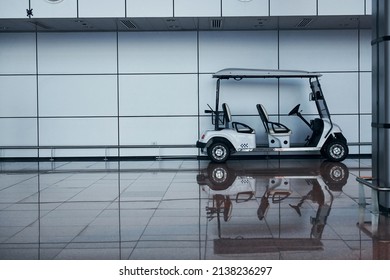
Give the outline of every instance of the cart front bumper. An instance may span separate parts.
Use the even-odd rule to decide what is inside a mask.
[[[197,148],[201,148],[202,150],[206,147],[207,143],[202,142],[198,141],[197,140],[196,145]]]

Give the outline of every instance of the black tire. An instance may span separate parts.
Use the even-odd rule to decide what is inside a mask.
[[[235,171],[227,166],[226,164],[220,164],[210,163],[207,169],[207,172],[208,178],[211,184],[210,188],[213,190],[217,190],[219,191],[228,189],[234,182],[236,179]]]
[[[324,153],[326,157],[329,161],[335,162],[339,162],[344,160],[348,155],[349,150],[347,145],[344,141],[336,139],[327,144],[324,150]]]
[[[218,163],[222,163],[226,162],[230,155],[230,148],[227,143],[221,142],[216,142],[214,143],[213,143],[208,147],[207,152],[210,159],[214,162]]]
[[[325,161],[325,162],[321,164],[321,175],[325,183],[329,188],[332,191],[342,191],[342,189],[347,182],[349,177],[349,171],[347,167],[347,166],[340,162],[329,162]]]

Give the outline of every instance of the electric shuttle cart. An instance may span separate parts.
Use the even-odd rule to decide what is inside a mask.
[[[245,69],[223,69],[212,76],[217,79],[215,108],[204,111],[212,114],[214,129],[205,131],[195,145],[214,162],[221,163],[227,161],[231,154],[238,152],[308,152],[319,151],[327,160],[336,162],[342,161],[348,156],[348,147],[346,138],[343,136],[342,131],[339,126],[332,122],[331,118],[321,87],[319,79],[321,74],[313,72],[297,71],[269,70]],[[291,144],[290,141],[291,130],[283,124],[270,121],[265,107],[261,104],[255,105],[268,137],[268,145],[261,145],[256,142],[256,133],[254,129],[244,123],[236,122],[232,122],[232,117],[229,107],[226,103],[220,104],[220,86],[221,80],[236,79],[234,80],[251,79],[255,78],[274,78],[278,79],[285,78],[291,78],[308,79],[311,90],[310,95],[310,100],[315,102],[319,117],[308,121],[302,116],[299,103],[289,112],[289,116],[296,115],[311,129],[311,135],[308,136],[305,144]]]

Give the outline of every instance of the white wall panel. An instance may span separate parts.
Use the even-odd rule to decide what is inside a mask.
[[[371,72],[368,72],[364,73],[360,73],[360,113],[372,113],[372,74]]]
[[[280,69],[298,69],[310,71],[358,71],[358,35],[356,30],[312,30],[308,31],[280,31]]]
[[[197,37],[196,32],[147,32],[145,33],[119,33],[119,65],[121,73],[197,73]]]
[[[365,0],[366,2],[366,13],[367,15],[371,15],[372,13],[372,0]]]
[[[269,0],[254,0],[250,1],[236,0],[222,0],[222,16],[269,16]]]
[[[358,79],[358,73],[342,73],[332,74],[324,74],[321,79],[321,84],[323,92],[327,102],[327,104],[331,114],[358,114],[358,88],[359,84]],[[340,99],[344,101],[340,102]]]
[[[36,86],[36,64],[35,33],[0,33],[0,128],[4,133],[0,145],[37,145],[37,129],[36,109],[39,108],[40,145],[116,145],[120,133],[120,145],[155,145],[175,144],[194,145],[202,129],[212,128],[210,117],[204,113],[208,103],[214,108],[216,79],[211,78],[213,73],[223,68],[232,67],[309,70],[323,72],[322,84],[334,122],[339,124],[350,142],[365,141],[368,136],[363,134],[363,128],[370,123],[371,103],[371,30],[365,30],[270,30],[258,31],[119,32],[119,56],[117,56],[117,36],[116,32],[50,33],[38,33],[38,90]],[[221,82],[221,101],[229,104],[235,121],[246,123],[260,132],[257,137],[259,141],[266,142],[266,136],[255,106],[258,102],[264,104],[274,121],[279,119],[275,114],[281,113],[280,120],[294,130],[293,142],[302,142],[308,133],[306,126],[296,117],[287,116],[288,112],[299,102],[305,114],[317,113],[313,103],[308,101],[309,88],[306,80],[293,81],[261,80],[238,81],[230,80]],[[196,149],[156,149],[124,149],[120,155],[167,155],[198,154]],[[104,150],[57,150],[55,156],[104,156]],[[119,68],[119,101],[118,96],[117,65]],[[41,155],[50,155],[50,151],[41,151]],[[0,155],[11,155],[8,150]],[[40,103],[37,107],[37,89]],[[120,118],[118,131],[118,104]],[[36,152],[26,151],[26,156]],[[198,110],[201,115],[198,125]]]
[[[31,33],[0,33],[0,74],[36,74],[36,51],[35,34]]]
[[[127,0],[127,17],[173,17],[173,4],[174,0]]]
[[[37,99],[36,76],[0,76],[0,117],[36,117],[37,113]]]
[[[113,0],[107,1],[85,0],[78,0],[79,13],[79,17],[125,17],[125,12],[126,0]]]
[[[342,0],[344,1],[336,0],[318,0],[318,14],[321,15],[364,15],[365,13],[365,0]]]
[[[42,33],[38,34],[39,74],[99,74],[101,73],[108,74],[117,72],[117,62],[116,33],[98,33]]]
[[[332,121],[336,124],[340,126],[343,132],[343,134],[347,139],[348,142],[358,142],[359,138],[359,127],[358,122],[359,116],[355,115],[336,115],[332,117]]]
[[[241,31],[239,32],[201,32],[199,36],[199,50],[200,56],[199,60],[200,68],[200,72],[215,72],[225,68],[264,68],[277,69],[278,63],[278,40],[276,31],[265,31],[259,32]]]
[[[311,91],[308,79],[281,79],[280,82],[280,107],[279,105],[280,114],[286,115],[298,104],[300,104],[300,109],[302,112],[302,114],[317,114],[316,106],[314,102],[309,101],[309,94]],[[327,98],[327,92],[324,92],[325,98]]]
[[[76,149],[72,149],[66,148],[68,149],[40,149],[40,157],[52,158],[61,157],[110,157],[117,156],[118,154],[118,149],[116,148],[107,148],[109,149],[103,148],[97,149],[89,148],[79,149],[81,148]]]
[[[40,119],[40,145],[44,146],[57,145],[117,145],[118,126],[118,122],[117,118],[61,118],[59,119],[49,118]]]
[[[195,1],[191,0],[175,0],[174,5],[174,13],[175,17],[187,17],[191,16],[202,17],[217,17],[221,16],[221,0],[199,0]]]
[[[146,118],[138,117],[134,117],[130,118],[120,118],[120,145],[157,145],[176,144],[180,145],[195,144],[198,137],[197,129],[198,123],[197,117],[150,117]]]
[[[181,157],[186,156],[194,156],[198,155],[198,148],[163,148],[153,147],[149,147],[147,148],[125,148],[121,149],[120,154],[120,156],[127,157],[146,157],[144,156],[160,157],[169,156],[167,157],[177,156]],[[121,163],[121,166],[123,166],[123,163]]]
[[[65,76],[39,76],[39,102],[40,116],[117,116],[117,79],[116,75],[95,75],[91,76],[87,75],[69,75]]]
[[[353,145],[349,145],[349,155],[354,155],[359,154],[360,150],[361,150],[359,146],[355,145],[351,146]]]
[[[54,2],[55,1],[39,0],[31,0],[31,7],[33,10],[33,17],[36,18],[77,18],[77,0],[69,0]]]
[[[372,38],[372,31],[370,30],[361,30],[360,33],[360,71],[371,71],[372,69],[372,54],[371,56],[372,50],[371,42]]]
[[[0,0],[0,18],[26,18],[26,11],[29,7],[29,0],[17,0],[19,1],[11,0]]]
[[[197,115],[198,111],[197,106],[198,102],[197,79],[197,74],[190,75],[185,74],[183,75],[142,75],[120,76],[120,116],[144,116],[167,115]]]
[[[211,121],[211,117],[207,116],[204,116],[200,117],[199,125],[199,129],[198,134],[199,132],[199,137],[200,137],[202,133],[206,130],[210,129],[214,129],[214,126]]]
[[[220,105],[226,102],[229,106],[233,115],[258,115],[256,104],[261,103],[265,106],[270,113],[277,113],[278,109],[278,91],[277,80],[251,79],[238,81],[232,80],[222,80],[220,90]],[[212,74],[204,74],[200,76],[200,95],[199,99],[200,105],[199,109],[201,114],[205,114],[204,111],[209,109],[207,105],[208,104],[215,110],[215,95],[217,79],[212,78]],[[218,110],[222,110],[221,106]],[[237,121],[237,117],[233,119]]]
[[[209,109],[210,108],[206,105],[208,104],[214,109],[215,109],[215,105],[216,83],[216,79],[212,79],[212,74],[201,74],[199,77],[199,111],[200,115],[209,115],[204,112],[204,111]],[[220,93],[224,95],[225,97],[225,93]],[[221,110],[221,108],[218,109]]]
[[[4,150],[0,150],[0,157],[3,158],[21,158],[19,157],[26,158],[34,158],[38,157],[38,150],[36,149],[2,149]]]
[[[372,146],[370,145],[366,145],[368,146],[360,146],[360,147],[359,151],[354,154],[363,154],[372,155]],[[351,155],[351,152],[350,153]]]
[[[303,15],[316,15],[317,13],[317,0],[296,0],[292,1],[280,0],[270,0],[270,15],[273,16],[280,16]]]
[[[0,146],[37,146],[37,120],[34,118],[15,118],[17,119],[9,118],[0,119],[0,131],[2,131],[2,137],[0,137]]]
[[[363,142],[371,142],[372,140],[372,128],[371,126],[372,120],[371,116],[367,115],[363,115],[361,116],[360,117],[360,141]]]

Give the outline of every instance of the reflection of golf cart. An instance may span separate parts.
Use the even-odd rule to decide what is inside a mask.
[[[249,152],[253,151],[262,152],[287,152],[320,151],[323,156],[331,161],[342,161],[347,157],[348,153],[347,141],[343,135],[339,126],[332,122],[328,108],[320,85],[319,78],[322,75],[318,73],[299,71],[263,70],[244,69],[223,69],[212,76],[217,79],[216,96],[215,109],[206,110],[205,113],[211,113],[214,126],[214,130],[205,130],[196,146],[209,156],[212,161],[221,163],[226,161],[232,153],[239,152]],[[311,89],[310,96],[310,100],[315,102],[319,117],[314,119],[309,122],[302,115],[299,109],[299,104],[290,111],[289,115],[297,115],[310,129],[312,133],[306,140],[306,144],[290,144],[290,140],[291,130],[281,123],[269,121],[267,112],[262,104],[257,104],[256,106],[262,122],[268,135],[268,144],[265,146],[257,145],[256,140],[256,134],[254,129],[245,124],[237,122],[232,122],[231,112],[227,104],[222,104],[222,111],[219,111],[220,80],[234,79],[239,80],[248,78],[298,78],[300,79],[305,78],[309,79]]]
[[[206,210],[209,221],[216,220],[218,239],[214,239],[214,251],[218,254],[232,254],[275,252],[301,250],[321,250],[323,246],[321,240],[331,209],[336,194],[340,192],[347,181],[349,173],[348,168],[341,162],[324,162],[319,166],[304,166],[300,168],[236,168],[232,165],[210,163],[206,169],[200,171],[197,181],[203,192],[207,193],[209,200]],[[267,233],[266,229],[272,228],[280,231],[271,237]],[[311,223],[310,235],[308,236],[306,223]],[[316,210],[314,216],[312,212],[313,206]]]

